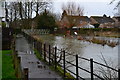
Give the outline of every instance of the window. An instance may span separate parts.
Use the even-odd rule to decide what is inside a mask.
[[[72,20],[75,22],[76,20],[77,19]]]
[[[82,23],[82,21],[79,22]]]

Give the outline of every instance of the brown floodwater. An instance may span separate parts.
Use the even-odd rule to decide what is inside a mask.
[[[120,45],[118,45],[115,47],[112,48],[112,47],[106,45],[102,46],[103,45],[91,43],[86,41],[78,40],[75,38],[70,38],[61,36],[45,35],[40,35],[40,36],[44,41],[45,42],[51,44],[54,48],[55,46],[59,49],[64,49],[68,52],[69,52],[74,55],[77,54],[82,57],[90,59],[91,58],[95,61],[105,64],[105,60],[106,61],[108,65],[114,68],[118,67],[118,58],[119,48],[118,46],[120,46]],[[79,66],[84,67],[86,69],[90,70],[90,63],[86,61],[79,59]],[[83,77],[85,78],[89,78],[90,76],[91,75],[81,70],[79,70],[79,74]],[[114,38],[96,37],[98,38],[112,41],[116,41],[114,42],[118,41],[119,38]],[[94,64],[94,71],[96,74],[97,70],[101,67],[98,65]],[[67,60],[70,61],[75,60],[75,57],[71,56],[67,56]],[[74,72],[75,72],[75,67],[73,67],[69,66],[71,67],[67,67]],[[72,62],[75,64],[75,61]],[[104,60],[103,58],[104,56]]]

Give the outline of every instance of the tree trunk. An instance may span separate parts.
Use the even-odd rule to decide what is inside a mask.
[[[27,17],[27,3],[25,3],[25,20]]]
[[[23,19],[22,12],[22,2],[20,2],[19,5],[19,14],[21,19]]]
[[[5,10],[6,16],[5,14],[5,19],[7,22],[8,14],[7,3],[5,1]]]
[[[36,16],[38,16],[39,7],[39,3],[37,1],[36,12]]]
[[[32,17],[32,1],[30,4],[30,10],[31,8],[30,14],[31,19]]]
[[[30,16],[29,12],[30,14],[30,3],[28,1],[28,20]]]

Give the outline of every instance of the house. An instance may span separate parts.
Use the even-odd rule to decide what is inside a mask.
[[[97,28],[114,28],[115,22],[112,18],[108,17],[105,15],[101,16],[92,16],[90,17],[91,21],[91,24],[95,26]]]
[[[120,28],[120,17],[113,17],[113,19],[115,22],[115,26],[116,28]]]
[[[62,14],[62,17],[60,23],[61,21],[60,26],[60,28],[71,28],[75,26],[78,28],[83,28],[85,26],[90,24],[90,19],[86,16],[81,16],[77,15],[79,16],[75,15],[68,15],[66,11],[64,10]]]

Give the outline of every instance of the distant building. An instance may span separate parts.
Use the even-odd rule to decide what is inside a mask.
[[[113,18],[113,19],[115,22],[115,27],[120,28],[120,1],[117,3],[119,4],[118,7],[118,13],[115,14]]]
[[[115,27],[120,28],[120,17],[113,17],[113,19],[115,22]]]
[[[89,18],[86,16],[81,16],[77,15],[79,16],[74,15],[76,16],[70,15],[69,16],[65,10],[62,14],[62,17],[60,23],[60,28],[70,28],[74,27],[74,26],[78,28],[82,28],[90,24],[90,18]]]
[[[90,17],[91,21],[91,24],[94,25],[96,26],[94,27],[103,28],[114,28],[115,22],[112,18],[108,17],[105,15],[101,16],[92,16]]]

